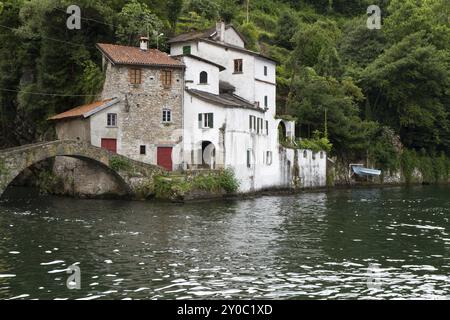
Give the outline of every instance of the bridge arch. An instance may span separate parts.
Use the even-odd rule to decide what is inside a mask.
[[[101,148],[95,147],[87,143],[71,140],[57,140],[57,141],[38,143],[4,150],[0,150],[0,197],[11,182],[23,171],[34,164],[49,158],[61,156],[69,157],[95,163],[106,169],[106,171],[113,175],[130,195],[136,195],[136,191],[144,185],[147,186],[153,182],[153,177],[165,171],[160,167],[135,161],[123,156],[118,155]],[[121,164],[119,167],[117,163]]]

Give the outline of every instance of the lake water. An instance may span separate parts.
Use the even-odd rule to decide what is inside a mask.
[[[184,204],[93,200],[81,200],[49,196],[41,197],[26,189],[11,189],[0,201],[0,299],[241,299],[395,299],[399,298],[450,299],[450,186],[422,186],[409,188],[360,189],[310,193],[287,196],[269,196],[240,200],[214,201]],[[67,268],[74,263],[80,268],[81,290],[67,289]]]

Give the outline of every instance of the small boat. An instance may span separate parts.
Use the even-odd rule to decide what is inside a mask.
[[[381,170],[366,168],[359,166],[352,166],[352,169],[354,173],[360,176],[378,176],[381,174]]]

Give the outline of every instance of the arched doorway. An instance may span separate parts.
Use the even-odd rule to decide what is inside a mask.
[[[201,161],[201,167],[207,169],[215,169],[216,163],[216,149],[214,145],[211,141],[202,141],[201,144],[201,156],[202,154]]]
[[[278,126],[278,141],[281,143],[286,141],[287,133],[286,126],[283,121],[280,121],[280,122]]]

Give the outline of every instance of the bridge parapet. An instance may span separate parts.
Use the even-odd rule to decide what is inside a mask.
[[[21,146],[13,148],[0,150],[0,196],[11,182],[24,170],[34,164],[49,158],[60,156],[71,157],[87,161],[91,161],[97,163],[105,168],[119,179],[129,194],[134,197],[143,198],[150,196],[153,192],[153,184],[154,176],[161,174],[166,170],[160,167],[136,161],[120,155],[112,153],[104,149],[93,146],[87,143],[74,140],[56,140],[58,141],[45,142]]]

